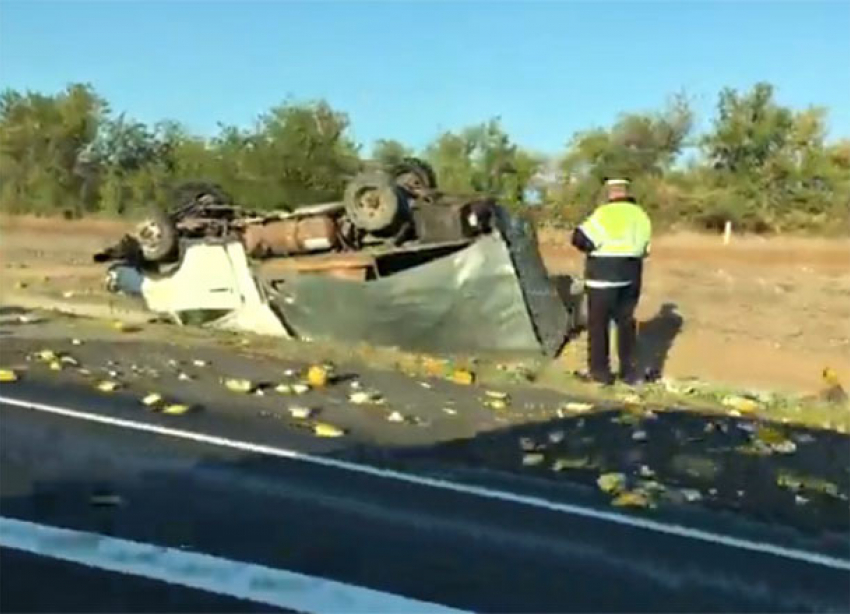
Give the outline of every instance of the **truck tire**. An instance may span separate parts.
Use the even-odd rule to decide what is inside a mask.
[[[402,197],[391,179],[384,174],[376,173],[364,173],[356,176],[350,181],[346,187],[344,198],[345,210],[352,223],[359,229],[372,233],[383,231],[391,228],[399,215]]]
[[[435,173],[430,164],[418,158],[409,157],[411,158],[405,158],[399,163],[393,167],[391,173],[397,186],[406,191],[413,197],[419,197],[437,188],[437,182]]]
[[[233,201],[230,195],[217,184],[209,182],[201,182],[195,181],[182,183],[174,190],[172,200],[173,214],[178,218],[194,209],[201,208],[208,206],[227,207],[232,206]]]
[[[144,221],[136,228],[135,235],[138,241],[144,261],[157,263],[165,261],[176,252],[178,239],[176,228],[172,219],[163,209],[155,205],[151,205]]]

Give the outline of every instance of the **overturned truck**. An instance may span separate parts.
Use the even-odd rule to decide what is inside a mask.
[[[199,183],[179,187],[172,210],[155,209],[142,224],[115,245],[95,255],[97,262],[110,262],[106,283],[111,291],[140,296],[150,311],[170,316],[179,322],[202,322],[210,326],[290,337],[360,342],[426,352],[532,352],[555,356],[571,333],[582,325],[582,284],[570,278],[549,279],[540,255],[534,230],[528,220],[511,214],[490,197],[446,194],[438,190],[433,171],[422,161],[410,159],[391,169],[361,173],[349,181],[342,201],[299,208],[293,212],[254,212],[238,206],[217,186]]]

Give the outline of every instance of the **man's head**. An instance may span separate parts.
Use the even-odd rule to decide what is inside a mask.
[[[613,179],[607,179],[605,183],[607,202],[625,199],[630,197],[630,183],[628,179],[618,178]]]

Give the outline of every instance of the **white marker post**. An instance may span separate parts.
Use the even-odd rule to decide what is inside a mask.
[[[725,223],[724,230],[723,241],[724,245],[728,245],[730,243],[732,230],[732,222],[727,220]]]

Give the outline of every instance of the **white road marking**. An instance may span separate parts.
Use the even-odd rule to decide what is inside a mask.
[[[294,450],[221,437],[202,433],[102,415],[48,404],[26,401],[0,395],[0,403],[77,419],[203,443],[210,445],[288,459],[388,479],[495,500],[519,504],[561,513],[609,522],[616,524],[784,558],[835,569],[850,571],[850,560],[818,553],[735,537],[689,527],[549,500],[481,486],[460,483],[340,460],[302,453]]]
[[[162,581],[168,583],[311,614],[375,613],[412,614],[466,614],[462,610],[326,579],[250,563],[230,560],[206,554],[121,539],[94,533],[38,524],[0,516],[0,546],[104,570]]]

